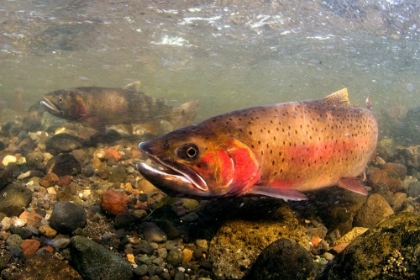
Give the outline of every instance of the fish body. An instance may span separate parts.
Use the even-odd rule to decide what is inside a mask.
[[[71,121],[81,122],[87,124],[104,134],[107,125],[139,123],[143,123],[157,121],[163,119],[175,124],[176,127],[181,127],[193,120],[196,114],[197,101],[195,101],[181,105],[180,107],[174,108],[165,104],[164,100],[154,98],[134,89],[128,88],[82,87],[66,89],[57,90],[44,95],[41,105],[50,113],[58,117]]]
[[[257,194],[292,200],[302,200],[307,198],[302,192],[337,185],[362,194],[367,193],[357,176],[363,172],[376,147],[378,132],[377,122],[370,110],[349,105],[347,89],[343,89],[320,100],[308,100],[248,108],[216,116],[194,125],[176,130],[158,138],[140,143],[139,148],[147,154],[161,168],[156,168],[141,162],[136,166],[146,179],[170,194],[182,194],[199,197],[237,196],[247,194]]]

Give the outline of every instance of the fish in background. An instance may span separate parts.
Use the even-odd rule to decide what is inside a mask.
[[[349,105],[347,89],[343,89],[322,99],[282,103],[239,110],[216,116],[194,125],[176,130],[160,137],[139,144],[139,149],[146,153],[153,162],[154,166],[142,162],[137,164],[137,168],[144,177],[157,187],[171,195],[183,195],[203,198],[237,196],[250,194],[270,196],[287,200],[303,200],[307,198],[302,192],[336,185],[366,196],[367,192],[358,176],[362,174],[376,147],[378,134],[377,122],[372,112],[368,109]]]
[[[164,100],[151,97],[138,90],[140,82],[134,82],[122,88],[92,87],[82,87],[57,90],[45,95],[40,103],[47,111],[53,115],[67,120],[86,124],[95,129],[101,134],[105,134],[107,125],[115,125],[119,124],[130,125],[134,123],[140,123],[149,127],[152,134],[157,134],[160,120],[165,120],[172,124],[174,128],[179,128],[193,123],[195,117],[197,113],[198,101],[193,101],[183,104],[178,107],[167,106]]]

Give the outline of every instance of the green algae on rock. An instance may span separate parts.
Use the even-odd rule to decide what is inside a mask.
[[[306,234],[306,230],[298,221],[289,206],[285,205],[279,208],[264,219],[249,220],[237,219],[227,220],[221,227],[210,243],[209,256],[213,263],[213,273],[217,279],[241,279],[260,253],[271,243],[281,238],[286,238],[295,241],[309,251],[309,240]]]
[[[420,263],[418,259],[420,254],[420,215],[408,212],[401,212],[389,217],[354,240],[341,254],[337,256],[317,279],[319,280],[348,279],[418,279],[420,276]]]

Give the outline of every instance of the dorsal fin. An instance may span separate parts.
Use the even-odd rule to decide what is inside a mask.
[[[126,89],[131,90],[135,92],[140,92],[141,86],[141,81],[137,81],[130,83],[124,86],[123,89]]]
[[[331,106],[337,106],[344,105],[348,105],[349,103],[348,93],[347,88],[344,88],[331,94],[322,99],[323,102]]]

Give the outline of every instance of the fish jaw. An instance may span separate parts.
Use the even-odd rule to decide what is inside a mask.
[[[158,157],[153,155],[147,145],[147,142],[143,142],[139,144],[139,149],[145,152],[153,162],[157,164],[159,168],[155,168],[144,163],[137,163],[136,167],[143,176],[154,185],[159,187],[165,192],[171,195],[181,195],[183,194],[191,196],[204,197],[208,197],[212,196],[204,179],[198,174],[191,169],[168,159],[161,159]]]
[[[41,102],[40,100],[40,104],[50,113],[55,116],[63,118],[64,116],[64,112],[58,108],[55,104],[46,97],[45,96]]]

